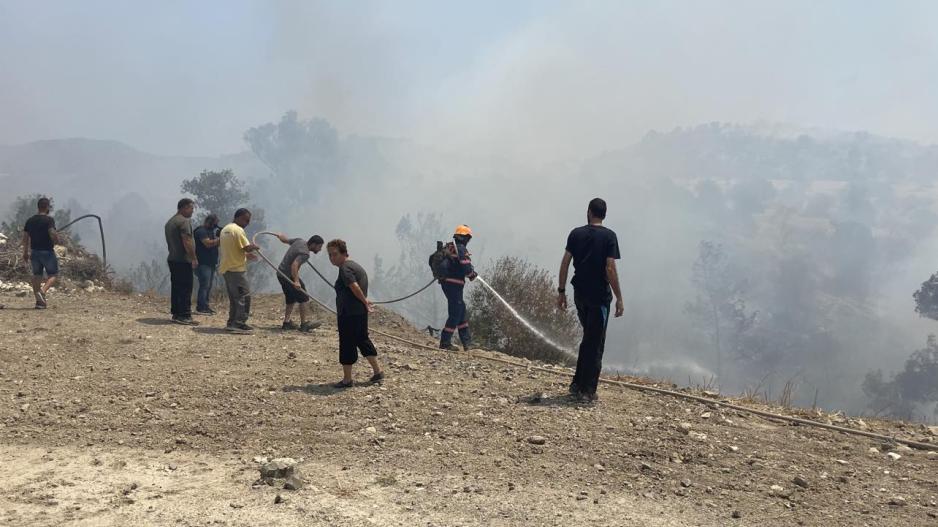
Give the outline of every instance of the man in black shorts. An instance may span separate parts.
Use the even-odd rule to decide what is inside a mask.
[[[616,298],[615,317],[623,316],[624,308],[615,262],[620,256],[616,234],[602,225],[607,209],[606,202],[598,197],[589,202],[587,215],[588,224],[573,230],[569,234],[559,273],[558,307],[564,311],[567,307],[565,292],[569,265],[573,260],[575,273],[572,283],[574,287],[574,299],[578,317],[583,329],[583,335],[578,354],[578,359],[574,378],[570,386],[570,393],[578,399],[592,402],[597,400],[596,392],[601,371],[606,331],[613,291]]]
[[[338,388],[348,388],[353,385],[352,368],[357,361],[359,350],[371,366],[374,372],[369,382],[376,383],[383,379],[384,375],[377,360],[377,351],[368,334],[368,314],[374,310],[373,304],[367,299],[368,277],[364,269],[356,262],[349,259],[346,242],[336,238],[328,243],[327,248],[330,262],[339,268],[339,274],[335,284],[336,298],[337,323],[339,336],[339,357],[343,370],[343,379],[334,386]]]
[[[57,257],[54,251],[54,246],[58,239],[54,220],[50,214],[51,202],[49,198],[43,197],[38,200],[37,207],[38,213],[28,219],[25,224],[22,238],[23,248],[23,260],[31,266],[32,274],[31,283],[36,301],[35,309],[45,309],[47,305],[45,296],[49,289],[55,284],[59,270]],[[42,281],[44,273],[48,277],[44,285]]]
[[[289,247],[278,268],[279,272],[277,276],[285,298],[285,312],[282,329],[308,332],[320,326],[319,322],[308,321],[309,312],[308,303],[310,299],[304,292],[307,287],[298,274],[301,265],[309,260],[311,251],[315,255],[321,251],[324,241],[319,235],[314,235],[307,240],[299,238],[289,238],[282,234],[277,234],[278,239]],[[294,307],[298,303],[301,323],[299,327],[291,320]],[[290,276],[289,280],[282,275]]]

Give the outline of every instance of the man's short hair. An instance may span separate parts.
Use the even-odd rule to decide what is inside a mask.
[[[218,216],[213,213],[209,213],[202,222],[212,225],[217,225],[219,220]]]
[[[234,219],[237,219],[245,215],[250,214],[251,214],[250,211],[246,208],[240,208],[235,211],[234,215]]]
[[[181,210],[186,207],[195,203],[194,202],[193,200],[189,198],[183,198],[178,201],[177,206],[177,211]]]
[[[320,245],[324,244],[324,239],[319,235],[314,235],[308,239],[307,244],[308,245]]]
[[[37,204],[37,208],[40,210],[49,210],[51,206],[51,201],[48,197],[42,197],[38,200]]]
[[[593,198],[589,203],[589,210],[593,217],[600,219],[604,219],[606,215],[607,211],[607,204],[603,199],[599,198]]]
[[[340,254],[344,255],[348,255],[347,245],[345,241],[340,239],[333,239],[328,243],[327,247],[327,251],[330,249],[335,248]]]

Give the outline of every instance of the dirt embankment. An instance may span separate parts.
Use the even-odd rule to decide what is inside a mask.
[[[566,377],[498,364],[465,355],[421,350],[376,338],[388,375],[384,384],[339,391],[330,387],[339,378],[334,321],[318,312],[325,326],[309,335],[279,331],[279,297],[258,297],[253,321],[259,329],[252,337],[222,333],[223,316],[204,318],[197,329],[168,324],[165,303],[137,296],[80,292],[52,296],[48,311],[31,310],[31,299],[0,292],[0,297],[0,435],[0,525],[399,525],[403,526],[538,525],[938,525],[938,460],[935,455],[803,426],[794,426],[670,398],[603,386],[599,405],[581,407],[565,397]],[[295,459],[304,484],[296,492],[258,482],[261,457]],[[381,329],[432,342],[389,313],[374,320]],[[367,380],[367,365],[358,365],[355,378]]]

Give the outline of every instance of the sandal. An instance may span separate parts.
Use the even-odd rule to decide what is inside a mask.
[[[375,374],[369,379],[369,383],[373,384],[381,382],[385,377],[384,372],[380,372]]]
[[[347,382],[343,380],[333,385],[334,388],[339,389],[344,389],[351,388],[354,384],[352,380]]]

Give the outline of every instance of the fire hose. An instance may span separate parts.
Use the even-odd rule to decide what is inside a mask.
[[[889,443],[902,444],[916,449],[938,451],[938,444],[931,444],[882,434],[814,421],[807,419],[779,414],[747,407],[724,400],[719,400],[697,395],[661,388],[601,377],[598,381],[604,384],[618,386],[642,392],[663,395],[704,404],[710,406],[738,411],[778,421],[824,429],[841,433],[866,437]],[[485,355],[473,355],[470,350],[467,355],[471,358],[481,359],[535,371],[568,377],[573,377],[572,373]],[[438,348],[415,342],[399,336],[372,329],[371,332],[409,345],[421,349],[438,352]],[[256,253],[279,275],[292,282],[292,278],[284,273],[258,249]],[[336,314],[334,309],[312,296],[302,288],[297,288],[322,307],[331,313]],[[274,234],[267,232],[255,234],[254,239],[260,234]]]
[[[65,230],[76,222],[86,218],[93,218],[97,220],[101,239],[102,249],[102,261],[104,269],[107,270],[107,259],[105,239],[102,220],[98,215],[92,214],[85,214],[75,219],[58,229],[61,230]]]
[[[396,303],[414,297],[427,289],[438,281],[434,278],[421,288],[414,292],[402,297],[389,300],[379,301],[372,301],[373,304],[382,305]],[[334,285],[307,259],[306,263],[329,287],[334,289]],[[256,240],[258,236],[263,234],[278,237],[278,234],[268,231],[263,231],[255,234],[252,241],[257,246]],[[288,281],[292,282],[292,277],[285,277]]]

